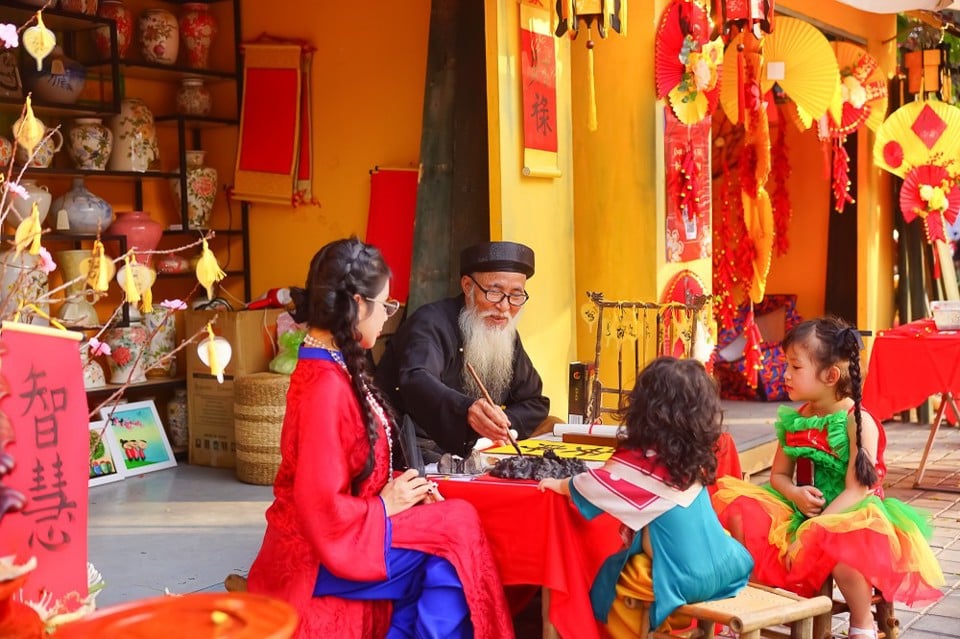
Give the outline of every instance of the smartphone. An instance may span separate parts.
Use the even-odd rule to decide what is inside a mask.
[[[800,458],[796,461],[795,474],[795,482],[797,486],[814,485],[814,466],[812,460],[807,458]]]

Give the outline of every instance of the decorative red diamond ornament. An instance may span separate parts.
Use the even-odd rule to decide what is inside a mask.
[[[929,149],[933,148],[947,127],[946,123],[929,105],[925,105],[911,127],[913,131],[925,145]]]

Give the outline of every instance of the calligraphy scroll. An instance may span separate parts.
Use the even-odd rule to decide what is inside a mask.
[[[41,590],[49,591],[56,601],[75,591],[80,598],[87,596],[87,524],[89,459],[90,455],[86,397],[83,381],[78,343],[83,334],[13,323],[4,322],[0,333],[6,352],[2,357],[2,372],[9,391],[0,401],[0,407],[12,424],[17,440],[5,451],[13,457],[15,465],[5,484],[27,496],[27,503],[20,512],[7,514],[0,523],[0,556],[17,555],[18,564],[36,556],[39,565],[29,576],[22,593],[26,600],[40,600]]]
[[[678,120],[670,108],[664,108],[664,151],[666,182],[666,262],[682,262],[710,258],[712,254],[712,237],[710,229],[711,211],[711,175],[710,150],[711,118],[707,117],[697,124],[686,126]]]
[[[522,114],[524,145],[523,176],[559,178],[558,153],[555,39],[551,32],[551,14],[545,0],[522,0],[520,4],[520,72],[522,87]]]
[[[553,451],[558,457],[567,458],[576,458],[586,461],[601,462],[610,457],[614,450],[614,446],[592,445],[551,441],[535,439],[518,440],[518,445],[524,455],[542,456],[548,450]],[[493,454],[514,455],[516,452],[512,444],[484,450],[483,454]]]

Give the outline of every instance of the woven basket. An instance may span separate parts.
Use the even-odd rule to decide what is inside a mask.
[[[281,461],[280,444],[281,429],[286,407],[286,394],[289,386],[290,376],[268,372],[260,372],[236,377],[234,392],[234,407],[236,450],[236,475],[239,480],[248,483],[262,485],[272,485]]]

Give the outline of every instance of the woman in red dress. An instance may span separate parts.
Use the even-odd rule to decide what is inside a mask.
[[[306,321],[309,328],[290,385],[281,439],[282,460],[274,485],[275,502],[267,511],[267,530],[259,553],[249,572],[248,590],[274,596],[294,604],[300,615],[297,638],[468,637],[499,639],[514,635],[499,576],[474,508],[460,500],[441,501],[429,482],[411,469],[393,478],[390,410],[366,369],[365,349],[372,347],[387,317],[397,311],[400,303],[389,299],[389,271],[378,249],[353,238],[328,244],[313,257],[305,289],[293,289],[297,321]]]

